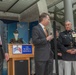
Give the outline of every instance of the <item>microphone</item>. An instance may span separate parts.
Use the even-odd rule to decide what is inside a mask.
[[[49,34],[52,35],[53,34],[51,30]]]

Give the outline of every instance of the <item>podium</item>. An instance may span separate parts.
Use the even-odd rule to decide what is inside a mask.
[[[8,68],[8,75],[30,75],[30,58],[33,57],[34,57],[34,46],[30,44],[8,44],[8,51],[9,55]]]

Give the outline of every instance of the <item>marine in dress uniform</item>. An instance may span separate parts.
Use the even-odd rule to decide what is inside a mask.
[[[72,28],[72,25],[70,21],[66,21],[65,24],[65,31],[61,32],[59,36],[60,46],[59,45],[61,52],[62,50],[62,57],[64,65],[64,69],[65,75],[71,75],[72,64],[74,69],[75,75],[76,75],[76,32],[70,28]]]

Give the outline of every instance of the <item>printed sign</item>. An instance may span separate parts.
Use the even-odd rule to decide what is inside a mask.
[[[22,45],[13,45],[13,54],[22,54]]]
[[[22,45],[22,54],[31,54],[32,52],[32,45]]]

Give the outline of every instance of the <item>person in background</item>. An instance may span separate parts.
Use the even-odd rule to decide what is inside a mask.
[[[24,43],[22,39],[23,38],[18,38],[18,34],[19,36],[18,30],[16,30],[13,32],[14,38],[13,37],[10,41],[11,44],[23,44]]]
[[[32,33],[32,40],[35,47],[35,53],[34,51],[35,56],[34,54],[35,63],[35,67],[36,73],[35,71],[36,75],[52,75],[53,67],[53,53],[50,47],[51,47],[50,44],[51,39],[53,38],[52,35],[48,35],[48,33],[45,27],[46,26],[49,24],[50,20],[50,18],[48,14],[46,13],[42,13],[39,17],[39,24],[33,28]]]
[[[70,21],[66,21],[65,24],[65,31],[64,31],[59,34],[59,38],[60,46],[59,45],[61,52],[62,50],[62,56],[64,67],[64,71],[65,75],[71,75],[72,65],[74,70],[75,75],[76,75],[76,35],[75,37],[76,33],[75,30],[72,30],[72,23]]]
[[[58,58],[58,63],[59,71],[59,75],[63,75],[63,65],[62,56],[62,52],[60,51],[58,38],[59,37],[59,33],[57,29],[56,31],[56,35],[57,45],[57,50],[58,54],[57,52]],[[54,54],[53,67],[53,73],[55,74],[56,73],[55,60],[55,49],[54,38],[53,38],[50,43],[51,44],[51,48]]]
[[[3,63],[3,59],[5,58],[7,62],[9,60],[8,49],[7,34],[7,32],[5,24],[0,20],[0,75],[2,75]]]
[[[35,72],[35,66],[34,57],[30,59],[31,63],[31,75],[36,75]],[[33,44],[32,39],[31,37],[29,43],[29,44]]]

